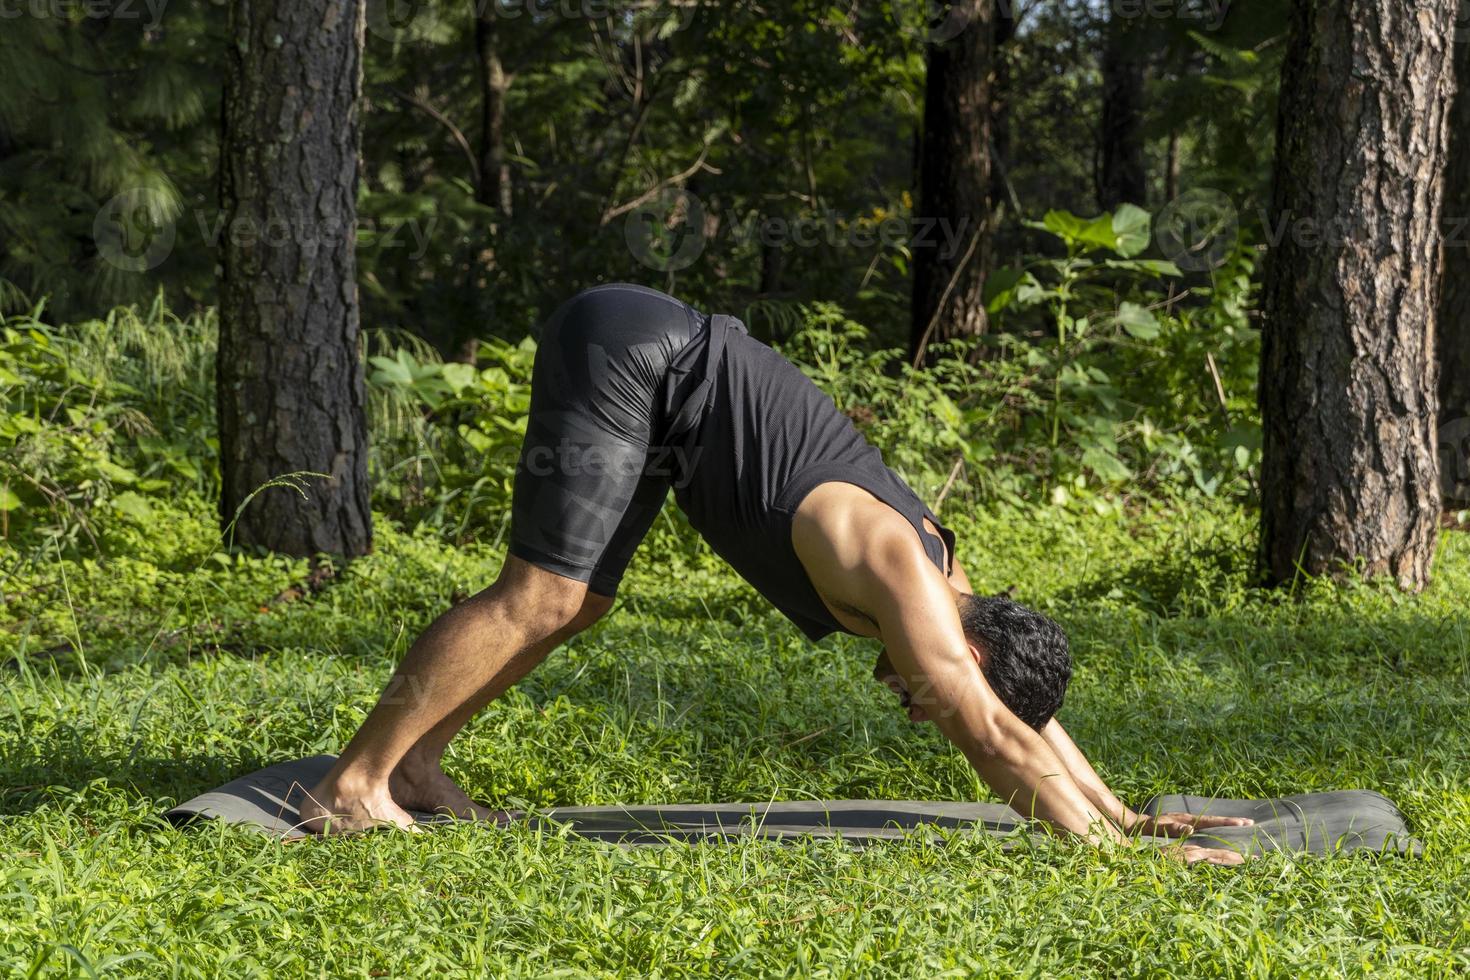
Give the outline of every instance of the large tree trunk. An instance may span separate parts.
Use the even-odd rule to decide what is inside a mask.
[[[1446,170],[1444,221],[1446,265],[1439,314],[1440,425],[1439,434],[1440,482],[1446,505],[1458,509],[1470,506],[1470,44],[1463,41],[1454,46],[1454,69],[1458,89],[1451,107],[1449,158]]]
[[[511,214],[511,192],[509,170],[505,150],[505,104],[510,82],[499,50],[497,36],[499,14],[496,3],[485,2],[478,9],[475,28],[477,70],[481,91],[481,137],[478,151],[480,178],[476,196],[479,203],[498,209],[503,217]]]
[[[1103,84],[1099,156],[1098,201],[1103,211],[1112,211],[1124,203],[1145,206],[1147,193],[1144,134],[1145,72],[1147,32],[1138,24],[1142,18],[1115,13],[1107,26],[1102,63]]]
[[[1288,583],[1298,574],[1331,574],[1356,565],[1369,575],[1391,575],[1407,590],[1427,583],[1441,509],[1435,454],[1434,326],[1440,269],[1440,231],[1452,25],[1456,0],[1296,0],[1281,90],[1271,232],[1280,234],[1266,269],[1260,398],[1264,424],[1261,565],[1271,582]]]
[[[371,548],[364,381],[359,355],[359,321],[355,245],[364,0],[236,0],[231,11],[224,104],[221,188],[223,227],[218,388],[223,520],[228,524],[248,495],[275,477],[306,471],[325,473],[329,479],[308,479],[305,495],[278,486],[261,493],[241,514],[234,535],[236,542],[300,556],[324,553],[353,557]]]
[[[1015,36],[1018,25],[1015,3],[1010,0],[996,5],[993,35],[993,82],[989,98],[991,103],[991,129],[989,146],[992,151],[988,214],[991,235],[997,232],[1011,196],[1009,172],[1014,164],[1012,137],[1012,78],[1009,47]],[[996,258],[992,249],[988,258],[993,262]]]
[[[956,37],[928,47],[928,63],[920,156],[920,198],[912,245],[914,278],[911,311],[910,351],[917,363],[930,343],[984,333],[987,322],[983,301],[983,286],[990,256],[989,216],[991,99],[994,80],[993,0],[961,0],[968,8],[969,22]]]

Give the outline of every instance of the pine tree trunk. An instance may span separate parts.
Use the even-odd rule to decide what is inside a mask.
[[[1012,140],[1012,92],[1013,84],[1009,48],[1015,36],[1018,25],[1015,0],[1006,0],[996,4],[992,59],[994,64],[994,81],[990,95],[991,119],[990,147],[992,152],[989,216],[993,227],[997,226],[1010,196],[1010,191],[1007,185],[1008,171],[1014,164]]]
[[[928,64],[920,155],[920,199],[914,225],[910,352],[916,358],[932,343],[985,333],[987,322],[983,301],[983,285],[990,258],[989,193],[992,172],[989,148],[994,61],[993,0],[963,0],[970,16],[966,27],[954,38],[928,46]]]
[[[479,151],[480,180],[476,195],[478,203],[497,208],[503,217],[511,214],[511,190],[508,164],[506,159],[504,127],[506,98],[510,83],[499,51],[497,39],[498,14],[495,3],[486,2],[478,11],[475,28],[475,37],[478,75],[481,89],[481,137]]]
[[[371,545],[364,379],[359,356],[360,337],[355,248],[364,0],[235,0],[230,17],[221,159],[221,195],[224,218],[220,304],[221,332],[217,370],[223,519],[227,526],[249,494],[276,477],[306,471],[328,474],[328,479],[308,478],[305,496],[281,486],[262,491],[241,513],[233,540],[296,556],[363,554]]]
[[[1438,335],[1440,381],[1439,454],[1444,505],[1458,509],[1470,507],[1470,42],[1462,41],[1454,46],[1454,69],[1458,90],[1451,106],[1450,145],[1446,174],[1444,222],[1446,264],[1439,313]]]
[[[1441,265],[1439,228],[1447,131],[1451,24],[1457,0],[1296,0],[1282,83],[1270,235],[1276,236],[1266,274],[1260,398],[1264,424],[1261,563],[1266,578],[1277,583],[1357,566],[1368,575],[1392,575],[1403,588],[1417,590],[1427,583],[1437,535],[1440,501],[1435,454],[1436,375],[1433,336]]]
[[[1180,134],[1176,131],[1170,133],[1167,144],[1164,200],[1170,203],[1180,196],[1181,167],[1182,163],[1181,154],[1181,141]]]
[[[1138,18],[1115,13],[1108,25],[1102,62],[1103,84],[1098,202],[1102,210],[1110,212],[1125,203],[1145,206],[1147,193],[1144,138],[1145,69],[1145,31],[1138,26]]]

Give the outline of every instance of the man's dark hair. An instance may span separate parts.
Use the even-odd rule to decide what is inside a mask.
[[[1071,662],[1067,637],[1059,625],[1047,617],[1003,596],[985,597],[961,594],[957,601],[962,625],[967,638],[980,649],[982,673],[1001,701],[1020,719],[1035,730],[1041,730],[1061,707],[1071,674]]]

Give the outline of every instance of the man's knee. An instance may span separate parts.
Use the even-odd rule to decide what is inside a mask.
[[[591,626],[610,610],[614,601],[608,597],[590,593],[581,583],[570,583],[575,587],[560,588],[533,603],[530,626],[532,632],[539,638],[555,638],[565,640]]]
[[[496,583],[483,596],[502,605],[505,610],[533,641],[558,636],[565,637],[589,626],[604,614],[611,605],[611,599],[590,593],[586,584],[542,570],[512,557]]]
[[[614,600],[610,597],[594,593],[588,592],[570,626],[571,631],[580,632],[590,627],[603,617],[613,606]]]

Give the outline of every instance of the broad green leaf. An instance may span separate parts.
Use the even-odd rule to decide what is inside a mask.
[[[1123,330],[1136,339],[1149,340],[1157,338],[1161,332],[1157,319],[1151,311],[1137,304],[1126,301],[1119,306],[1117,319]]]
[[[110,481],[117,484],[130,485],[136,482],[138,478],[137,474],[132,470],[103,459],[96,463],[99,473]]]
[[[456,362],[442,364],[442,377],[457,396],[476,380],[478,372],[472,365]]]
[[[19,496],[7,486],[0,486],[0,511],[8,512],[19,509],[23,504]]]
[[[1105,214],[1086,223],[1078,237],[1080,241],[1092,247],[1121,252],[1114,224],[1113,216]]]
[[[1018,305],[1025,306],[1040,302],[1048,296],[1049,292],[1035,277],[1028,273],[1017,285],[1015,289],[1015,301]]]
[[[988,276],[984,285],[983,299],[987,312],[994,314],[1006,308],[1015,299],[1015,287],[1027,274],[1024,270],[1012,268],[1000,268],[995,270]]]
[[[1178,277],[1182,276],[1182,272],[1175,263],[1163,260],[1145,259],[1125,259],[1123,260],[1106,260],[1101,264],[1106,267],[1120,270],[1142,272],[1160,276]]]
[[[411,385],[414,379],[412,371],[400,360],[379,356],[375,356],[370,359],[370,363],[377,369],[371,379],[374,384],[392,384]]]
[[[1151,236],[1151,217],[1148,212],[1132,204],[1123,204],[1112,216],[1111,227],[1116,243],[1113,249],[1126,258],[1130,258],[1142,252],[1148,247]]]
[[[1052,210],[1047,212],[1042,221],[1041,227],[1069,241],[1076,241],[1080,240],[1087,226],[1087,222],[1072,213],[1062,210]]]
[[[111,506],[119,512],[140,522],[149,522],[153,520],[154,515],[151,507],[147,500],[138,494],[129,491],[114,497],[111,501]]]

